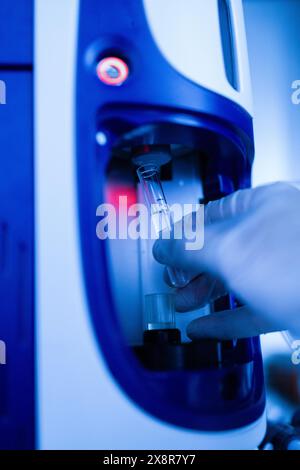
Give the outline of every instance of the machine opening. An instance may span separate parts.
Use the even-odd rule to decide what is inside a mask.
[[[122,336],[120,340],[130,349],[128,368],[135,371],[141,394],[145,393],[152,409],[162,418],[169,420],[171,415],[177,424],[194,428],[210,426],[217,427],[220,415],[230,415],[230,420],[225,417],[224,428],[233,422],[232,414],[242,408],[242,403],[257,401],[259,390],[255,388],[253,382],[254,372],[253,363],[257,347],[256,340],[220,341],[216,339],[191,342],[186,334],[187,324],[193,319],[217,310],[219,301],[184,315],[174,311],[174,289],[164,282],[164,267],[156,262],[152,254],[153,240],[147,238],[106,240],[106,254],[108,266],[108,276],[113,298],[114,306]],[[231,191],[235,184],[234,178],[235,164],[231,162],[222,176],[214,180],[211,176],[216,172],[213,158],[206,149],[193,149],[171,144],[167,146],[171,157],[159,167],[153,163],[145,164],[138,172],[143,173],[138,180],[136,173],[137,166],[132,162],[132,155],[136,155],[135,150],[114,148],[106,170],[105,198],[119,208],[117,214],[120,219],[124,216],[118,203],[119,196],[127,198],[127,209],[132,204],[147,203],[147,192],[143,186],[145,176],[147,183],[158,185],[151,194],[157,196],[157,187],[163,195],[160,199],[160,204],[187,203],[193,204],[213,198],[224,191]],[[228,147],[221,142],[219,146],[218,161],[220,166],[227,158]],[[232,298],[223,297],[222,302],[232,306]],[[126,221],[131,222],[130,216]]]

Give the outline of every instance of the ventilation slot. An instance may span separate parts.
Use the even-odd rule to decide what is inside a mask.
[[[230,5],[228,4],[228,0],[219,0],[219,9],[220,27],[224,61],[226,76],[228,81],[235,90],[239,91],[239,81],[237,64],[235,43],[234,39],[234,35],[231,12]]]

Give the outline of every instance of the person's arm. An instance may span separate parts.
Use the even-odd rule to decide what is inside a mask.
[[[234,310],[220,312],[195,320],[188,326],[188,333],[191,338],[209,337],[232,338],[251,336],[270,331],[288,329],[300,333],[300,191],[288,183],[278,183],[251,189],[241,190],[220,200],[209,203],[205,209],[205,218],[204,247],[197,251],[186,251],[185,240],[171,239],[159,239],[154,243],[153,254],[158,262],[199,274],[187,287],[176,291],[176,309],[182,312],[198,308],[230,291],[246,306]]]

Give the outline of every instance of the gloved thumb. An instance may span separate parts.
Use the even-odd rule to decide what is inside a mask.
[[[286,329],[283,325],[274,325],[274,321],[270,321],[261,315],[259,314],[255,314],[246,307],[241,307],[236,309],[219,312],[195,319],[187,326],[187,335],[193,340],[204,338],[215,338],[225,340],[257,336],[261,334]]]
[[[175,307],[177,312],[185,312],[194,310],[203,307],[209,303],[223,296],[227,293],[227,290],[223,283],[212,276],[205,273],[194,279],[185,287],[177,289],[175,297]]]

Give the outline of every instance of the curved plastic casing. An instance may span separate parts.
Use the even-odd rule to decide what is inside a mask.
[[[158,372],[144,369],[124,340],[115,307],[113,288],[109,280],[106,244],[95,237],[96,220],[95,208],[105,200],[106,170],[113,153],[137,146],[156,143],[186,145],[205,151],[210,157],[206,177],[208,199],[221,194],[219,186],[214,194],[214,180],[230,181],[228,192],[250,185],[252,160],[254,154],[253,135],[246,55],[240,2],[229,2],[237,41],[242,41],[236,50],[239,74],[239,91],[227,82],[222,56],[220,33],[217,26],[218,2],[205,2],[207,10],[203,9],[204,2],[191,2],[190,7],[185,1],[163,2],[162,17],[166,14],[165,5],[169,5],[168,21],[164,23],[165,31],[161,31],[162,19],[158,24],[157,1],[138,2],[134,0],[122,1],[83,0],[81,4],[78,40],[76,123],[78,198],[84,278],[94,330],[106,363],[120,386],[140,407],[160,419],[179,426],[204,431],[228,431],[249,426],[263,418],[265,402],[262,363],[259,340],[255,338],[230,344],[231,355],[225,355],[225,362],[201,366],[196,370],[182,370]],[[99,81],[95,71],[97,63],[107,56],[119,57],[128,64],[129,76],[119,87],[113,87]],[[189,67],[187,60],[177,60],[169,46],[171,39],[167,37],[169,28],[173,36],[175,23],[185,28],[189,18],[196,14],[198,19],[192,22],[192,31],[207,33],[207,37],[201,36],[202,43],[192,42],[188,32],[177,30],[183,39],[181,55],[189,47],[189,58],[195,58],[200,67]],[[209,60],[217,64],[220,72],[214,77]],[[206,14],[210,14],[213,30],[209,30]],[[97,144],[95,135],[100,133],[103,138]],[[186,9],[185,17],[177,16]],[[213,44],[203,42],[213,39]]]

